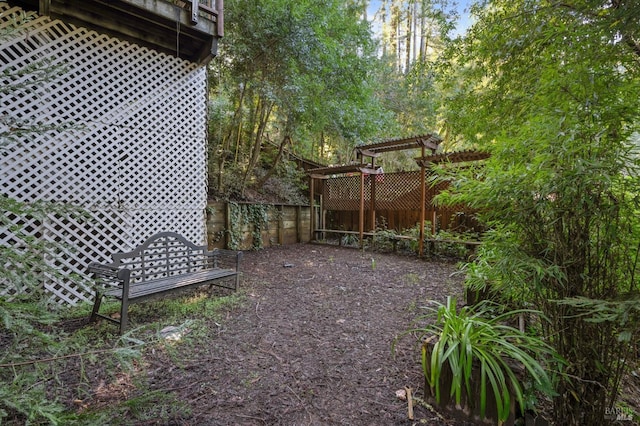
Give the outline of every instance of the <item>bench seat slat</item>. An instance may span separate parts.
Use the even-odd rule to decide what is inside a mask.
[[[178,289],[195,285],[204,285],[210,281],[215,281],[227,277],[232,277],[236,275],[237,271],[226,269],[214,269],[212,270],[202,271],[194,273],[183,274],[132,284],[129,291],[129,300],[131,301],[152,295],[170,292]],[[122,288],[115,288],[105,292],[104,295],[122,299]]]

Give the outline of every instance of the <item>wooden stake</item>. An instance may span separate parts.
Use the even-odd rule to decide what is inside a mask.
[[[408,416],[409,420],[414,420],[413,404],[412,393],[412,389],[408,387],[405,387],[407,400],[408,408]]]

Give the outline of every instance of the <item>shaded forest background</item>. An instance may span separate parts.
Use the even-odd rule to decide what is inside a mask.
[[[220,55],[209,67],[210,96],[209,145],[211,195],[220,199],[248,199],[307,204],[304,193],[307,183],[305,176],[291,159],[295,156],[327,165],[351,162],[353,148],[359,144],[438,131],[445,139],[444,149],[451,149],[460,143],[449,136],[446,121],[438,113],[443,94],[436,82],[436,69],[447,44],[452,41],[461,5],[450,1],[329,1],[325,2],[270,0],[256,1],[239,0],[225,2],[226,34],[221,44]],[[385,171],[416,169],[413,152],[384,157],[383,164]]]

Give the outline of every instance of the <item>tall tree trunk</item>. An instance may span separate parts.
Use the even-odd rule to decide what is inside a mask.
[[[420,46],[418,55],[418,59],[421,61],[426,59],[426,32],[425,28],[426,24],[426,9],[427,5],[425,0],[422,0],[420,8]]]
[[[263,135],[273,107],[273,102],[264,101],[260,97],[256,109],[257,126],[253,146],[251,150],[251,155],[243,180],[241,188],[241,194],[243,197],[250,177],[259,159],[261,151]]]
[[[418,56],[418,34],[419,30],[418,23],[418,5],[417,0],[413,0],[413,41],[412,45],[413,47],[412,58],[413,63]]]
[[[387,54],[387,48],[389,40],[385,36],[385,32],[387,28],[387,0],[383,0],[381,4],[381,16],[380,14],[382,33],[383,33],[382,40],[382,57],[385,58]]]
[[[400,42],[399,44],[400,36],[400,24],[401,26],[400,11],[398,5],[393,2],[391,8],[391,47],[394,54],[395,67],[397,71],[401,71],[400,50]]]
[[[227,135],[223,138],[223,142],[219,153],[218,162],[218,192],[224,192],[224,172],[227,156],[230,151],[231,146],[231,142],[237,122],[238,134],[235,140],[239,141],[242,128],[242,121],[240,117],[244,100],[246,85],[243,85],[238,102],[238,105],[234,113]],[[236,144],[236,162],[237,160],[237,142]]]
[[[321,131],[320,137],[319,156],[320,160],[322,161],[324,158],[325,136],[324,131]]]
[[[412,5],[410,1],[407,6],[406,27],[405,60],[404,71],[407,72],[409,71],[411,63],[412,32],[413,14]]]
[[[258,183],[256,188],[261,189],[267,181],[274,173],[277,167],[281,161],[283,157],[284,151],[286,145],[291,145],[291,138],[287,130],[285,134],[282,139],[281,143],[279,145],[278,152],[274,161],[270,168],[261,180]]]

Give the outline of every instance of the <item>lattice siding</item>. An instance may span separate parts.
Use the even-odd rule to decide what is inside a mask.
[[[46,259],[68,277],[78,273],[82,279],[46,279],[45,286],[59,302],[74,303],[89,298],[89,283],[84,271],[90,261],[109,261],[111,252],[130,250],[158,231],[176,231],[198,245],[205,244],[206,172],[206,73],[205,68],[134,44],[48,18],[40,17],[29,22],[20,32],[2,40],[0,47],[0,66],[4,69],[21,69],[46,57],[52,64],[65,64],[66,71],[55,80],[17,94],[0,94],[1,112],[15,118],[55,125],[72,124],[68,130],[26,135],[20,142],[0,151],[0,182],[3,194],[24,202],[40,200],[78,204],[89,211],[90,220],[65,219],[51,215],[36,227],[39,238],[68,245],[58,255]],[[8,24],[11,13],[20,11],[2,2],[0,6],[0,28]],[[12,236],[0,229],[0,244],[13,244]],[[16,223],[22,225],[26,219],[16,218]]]

